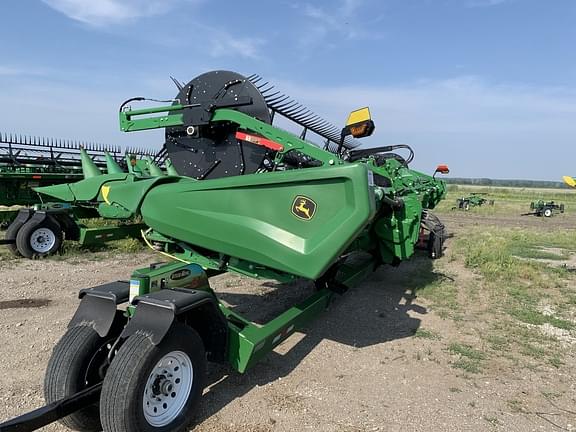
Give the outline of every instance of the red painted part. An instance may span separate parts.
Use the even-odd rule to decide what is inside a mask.
[[[438,164],[436,171],[441,173],[444,174],[448,174],[449,172],[449,167],[447,165],[443,164],[439,165]]]
[[[425,229],[422,227],[420,229],[418,243],[417,242],[417,247],[424,248],[426,247],[426,241],[428,240],[428,236],[426,233]]]
[[[282,145],[274,141],[264,138],[260,136],[248,134],[244,132],[237,131],[235,135],[237,139],[255,144],[260,145],[275,151],[280,151],[284,149]]]
[[[32,179],[40,179],[43,177],[40,175],[34,175],[33,174]]]

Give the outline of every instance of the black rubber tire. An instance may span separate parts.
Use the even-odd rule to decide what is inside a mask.
[[[22,226],[18,232],[16,238],[16,247],[21,255],[27,258],[39,258],[56,253],[60,248],[63,239],[62,230],[58,222],[48,215],[43,221],[39,222],[31,219]],[[38,252],[33,249],[30,243],[33,232],[40,228],[46,228],[52,231],[55,236],[55,243],[47,252]]]
[[[77,326],[69,329],[54,348],[46,370],[44,385],[44,395],[47,404],[51,403],[73,394],[87,387],[85,381],[87,369],[94,354],[105,342],[91,326]],[[99,410],[98,404],[94,404],[78,411],[60,420],[63,425],[71,429],[83,432],[93,432],[101,430]]]
[[[428,242],[428,254],[429,258],[434,259],[440,259],[443,255],[443,247],[445,235],[445,230],[440,230],[437,234],[433,232],[430,232]]]
[[[6,229],[4,238],[7,239],[16,239],[17,235],[18,232],[21,227],[20,223],[16,224],[14,222],[9,225],[10,226]],[[21,256],[21,255],[16,245],[16,243],[11,243],[13,244],[8,244],[6,245],[11,253],[15,256]]]
[[[157,346],[153,345],[149,337],[141,333],[136,333],[128,338],[120,348],[109,368],[105,377],[100,400],[100,416],[104,432],[170,432],[184,431],[191,422],[193,415],[202,395],[206,379],[206,358],[205,351],[201,338],[195,330],[180,323],[174,323],[167,335]],[[182,351],[187,354],[192,362],[193,369],[193,379],[192,388],[188,399],[180,414],[170,423],[162,427],[153,427],[146,420],[143,410],[143,400],[145,387],[149,376],[154,367],[161,358],[172,351]]]
[[[543,211],[544,218],[545,217],[551,217],[553,215],[553,211],[550,209],[548,208]]]

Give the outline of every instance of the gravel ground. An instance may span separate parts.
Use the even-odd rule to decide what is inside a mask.
[[[241,376],[224,366],[210,365],[209,381],[193,431],[355,431],[539,431],[576,430],[576,407],[575,349],[561,368],[544,367],[521,369],[495,359],[479,374],[470,375],[452,367],[454,356],[446,348],[451,339],[472,338],[470,329],[476,325],[472,316],[456,321],[441,318],[424,300],[411,294],[425,277],[413,278],[415,270],[422,276],[435,271],[432,264],[423,267],[424,257],[396,268],[381,268],[362,284],[338,299],[304,331],[291,337],[252,370]],[[158,261],[158,257],[147,253],[110,255],[96,252],[82,257],[37,261],[19,260],[0,262],[0,356],[3,372],[0,376],[0,419],[5,419],[43,405],[42,386],[44,370],[53,347],[62,334],[78,303],[78,289],[101,283],[129,278],[132,269]],[[232,275],[217,277],[214,284],[222,299],[257,320],[267,320],[275,309],[293,302],[307,291],[306,285],[280,286],[267,282],[259,283]],[[472,277],[465,269],[451,263],[456,284]],[[413,337],[417,329],[426,329],[441,337],[435,338]],[[66,431],[64,427],[54,424],[42,429],[48,431]],[[477,218],[468,218],[474,225]]]

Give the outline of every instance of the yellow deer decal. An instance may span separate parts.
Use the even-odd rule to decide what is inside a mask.
[[[294,200],[292,207],[292,213],[299,218],[306,220],[310,220],[314,217],[316,210],[316,203],[312,200],[304,196],[297,196]]]
[[[298,205],[294,208],[297,210],[302,213],[306,215],[306,219],[310,219],[311,217],[310,211],[306,205],[307,203],[305,199],[300,199]]]

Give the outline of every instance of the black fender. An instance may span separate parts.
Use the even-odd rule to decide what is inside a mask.
[[[82,301],[68,326],[68,328],[80,325],[87,325],[93,327],[100,337],[104,337],[109,334],[117,317],[123,313],[117,310],[117,305],[128,301],[129,295],[129,282],[125,281],[118,281],[97,286],[92,288],[82,289],[79,293],[79,297]]]
[[[10,240],[15,242],[17,233],[22,226],[29,220],[34,216],[34,210],[29,208],[24,208],[19,210],[16,217],[9,226],[10,230],[8,230],[4,240]]]
[[[210,361],[222,361],[226,359],[228,340],[228,327],[226,319],[220,309],[216,298],[211,292],[182,288],[163,289],[149,294],[135,297],[131,303],[136,306],[134,314],[120,336],[122,340],[138,332],[146,334],[154,345],[158,345],[168,333],[173,323],[179,321],[195,329],[201,337]]]

